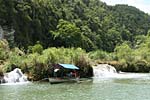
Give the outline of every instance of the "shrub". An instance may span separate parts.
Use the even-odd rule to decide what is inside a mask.
[[[76,60],[75,65],[79,67],[80,69],[80,77],[92,77],[93,75],[93,69],[91,65],[90,60],[87,56],[88,55],[80,55],[82,56],[78,56],[80,57]]]
[[[116,55],[113,53],[109,53],[101,50],[98,50],[90,52],[89,51],[88,55],[91,59],[95,60],[108,61],[112,61],[117,59]]]
[[[37,53],[41,54],[43,50],[43,46],[41,44],[37,44],[33,46],[32,49],[32,53]]]
[[[0,65],[0,77],[2,77],[4,75],[2,67]]]

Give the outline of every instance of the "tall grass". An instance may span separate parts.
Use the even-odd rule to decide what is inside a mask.
[[[2,51],[0,53],[3,54],[1,58],[5,62],[7,63],[3,64],[3,70],[4,68],[5,72],[10,71],[17,67],[22,69],[22,71],[28,75],[31,79],[35,80],[39,80],[43,78],[48,77],[48,76],[50,73],[48,72],[54,64],[63,63],[67,63],[71,64],[80,65],[77,67],[81,67],[81,68],[80,72],[84,72],[87,73],[87,70],[85,69],[89,69],[90,65],[87,54],[83,49],[79,48],[56,48],[54,47],[43,50],[43,47],[39,44],[36,45],[29,48],[31,49],[28,51],[32,51],[25,54],[24,52],[17,48],[14,48],[10,50],[11,49],[7,48],[8,50],[3,50],[5,49],[1,47],[8,47],[6,46],[1,46],[0,50]],[[86,59],[81,59],[84,57]],[[7,55],[5,54],[6,52],[7,51]],[[83,63],[84,62],[86,63]],[[83,64],[80,64],[81,63]]]

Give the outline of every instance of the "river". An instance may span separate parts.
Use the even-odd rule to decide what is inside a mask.
[[[86,81],[82,83],[66,84],[54,84],[52,85],[47,82],[43,83],[36,82],[24,84],[14,85],[16,84],[8,85],[0,85],[0,100],[150,100],[150,74],[134,74],[124,73],[119,75],[120,77],[117,76],[109,78],[105,78],[93,79],[93,81]]]

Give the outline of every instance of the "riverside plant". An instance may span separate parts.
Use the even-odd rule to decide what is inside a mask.
[[[81,70],[79,71],[87,73],[86,67],[88,70],[90,65],[89,61],[91,60],[87,60],[88,58],[87,54],[83,49],[79,48],[59,48],[53,47],[42,50],[42,46],[39,44],[34,46],[33,47],[32,49],[30,46],[31,52],[25,54],[24,52],[17,48],[12,48],[14,49],[9,50],[8,54],[8,58],[6,60],[7,63],[5,64],[4,69],[7,71],[5,72],[10,71],[17,67],[22,69],[22,71],[28,75],[32,80],[39,80],[46,77],[51,73],[47,72],[50,70],[53,65],[53,64],[62,63],[68,63],[77,65],[77,64],[81,63],[83,64],[79,64],[82,65],[77,67],[81,67]],[[86,59],[80,59],[84,57]],[[84,62],[86,62],[86,63],[82,63]],[[41,50],[38,50],[39,49]]]

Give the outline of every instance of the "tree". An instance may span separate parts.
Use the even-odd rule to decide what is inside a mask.
[[[131,62],[135,59],[133,58],[134,56],[132,50],[127,43],[128,42],[124,42],[124,43],[119,46],[118,45],[115,49],[115,52],[117,56],[119,61],[126,61],[129,62],[127,61]]]
[[[87,50],[93,47],[94,44],[92,42],[89,38],[82,34],[81,30],[74,24],[69,22],[62,19],[58,21],[60,22],[59,23],[57,27],[58,28],[57,30],[52,32],[53,36],[54,34],[54,39],[56,42],[57,43],[56,46],[72,47],[81,47]]]

